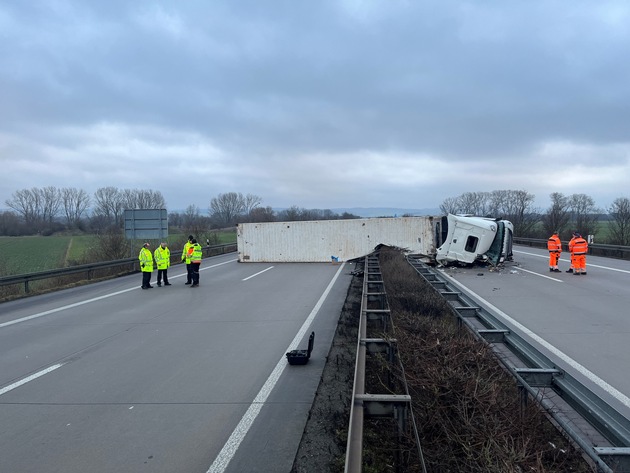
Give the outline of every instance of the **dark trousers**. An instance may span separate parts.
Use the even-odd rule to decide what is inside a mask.
[[[142,274],[142,287],[146,287],[150,286],[151,272],[145,271],[143,271]]]
[[[157,274],[157,281],[158,285],[161,284],[162,278],[163,278],[165,284],[169,283],[168,282],[167,271],[167,269],[158,269]]]
[[[191,283],[192,281],[192,265],[193,264],[190,263],[186,264],[187,274],[187,283]]]
[[[199,283],[199,273],[200,263],[191,263],[192,271],[192,284],[194,285],[198,285]]]

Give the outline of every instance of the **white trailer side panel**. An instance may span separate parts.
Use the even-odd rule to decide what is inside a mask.
[[[440,225],[441,217],[421,217],[379,218],[338,220],[252,223],[239,224],[237,230],[237,243],[240,262],[330,262],[332,257],[345,261],[366,255],[374,251],[375,247],[382,244],[404,248],[413,253],[432,255],[436,253],[436,225]]]

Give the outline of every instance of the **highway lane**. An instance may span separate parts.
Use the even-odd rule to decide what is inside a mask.
[[[139,274],[0,305],[0,459],[0,472],[197,472],[288,471],[292,463],[351,279],[349,266],[325,264],[240,264],[232,254],[203,260],[200,288],[184,286],[183,265],[170,268],[172,286],[141,291]],[[289,348],[305,348],[311,329],[317,333],[312,361],[304,367],[287,366],[283,355]]]
[[[627,372],[630,358],[630,262],[593,256],[587,258],[587,276],[578,276],[564,272],[569,266],[568,254],[564,252],[560,262],[561,273],[550,273],[548,269],[548,254],[546,250],[514,246],[514,263],[508,263],[499,271],[478,268],[448,269],[444,270],[454,281],[478,296],[478,303],[494,312],[498,311],[514,320],[506,322],[516,333],[536,338],[534,344],[560,367],[579,379],[626,417],[630,419],[630,377]]]

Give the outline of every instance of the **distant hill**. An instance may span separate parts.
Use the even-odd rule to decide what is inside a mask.
[[[440,210],[428,208],[418,209],[394,208],[334,208],[330,210],[340,215],[341,213],[347,212],[357,216],[366,218],[371,217],[400,217],[404,215],[417,216],[432,216],[441,215]]]

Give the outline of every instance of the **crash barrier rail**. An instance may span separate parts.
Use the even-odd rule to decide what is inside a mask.
[[[480,307],[440,271],[430,267],[420,260],[420,256],[408,255],[407,260],[423,278],[432,285],[453,308],[460,326],[466,326],[475,336],[489,344],[494,351],[499,354],[498,358],[517,381],[523,402],[527,402],[527,395],[539,403],[558,426],[580,447],[596,466],[598,472],[615,473],[630,472],[630,422],[602,399],[540,352],[522,337],[510,330],[502,320],[484,308]]]
[[[80,273],[86,273],[86,279],[91,280],[94,276],[95,271],[107,268],[128,266],[128,272],[136,272],[140,270],[139,265],[139,259],[135,257],[123,259],[79,265],[63,268],[24,274],[0,277],[0,287],[15,284],[24,284],[24,289],[25,293],[29,293],[29,282]],[[206,246],[202,248],[203,255],[207,256],[236,251],[237,243],[230,243],[226,244]],[[180,258],[176,258],[172,255],[179,255],[179,252],[171,252],[171,262],[178,262]]]
[[[630,259],[630,247],[628,246],[590,243],[588,246],[588,255],[616,258],[621,259]],[[514,237],[513,240],[514,243],[533,247],[547,248],[547,239],[539,239]],[[568,251],[568,243],[562,243],[563,251]]]
[[[426,469],[424,465],[418,432],[411,407],[411,398],[404,375],[403,365],[399,362],[403,380],[404,394],[365,394],[366,354],[385,353],[390,364],[396,362],[396,339],[367,338],[368,321],[380,322],[383,334],[387,331],[391,323],[388,303],[377,254],[365,256],[363,272],[363,283],[354,377],[344,473],[358,473],[362,472],[363,431],[364,417],[393,417],[397,421],[399,438],[406,429],[410,418],[411,420],[416,444],[424,473]]]

